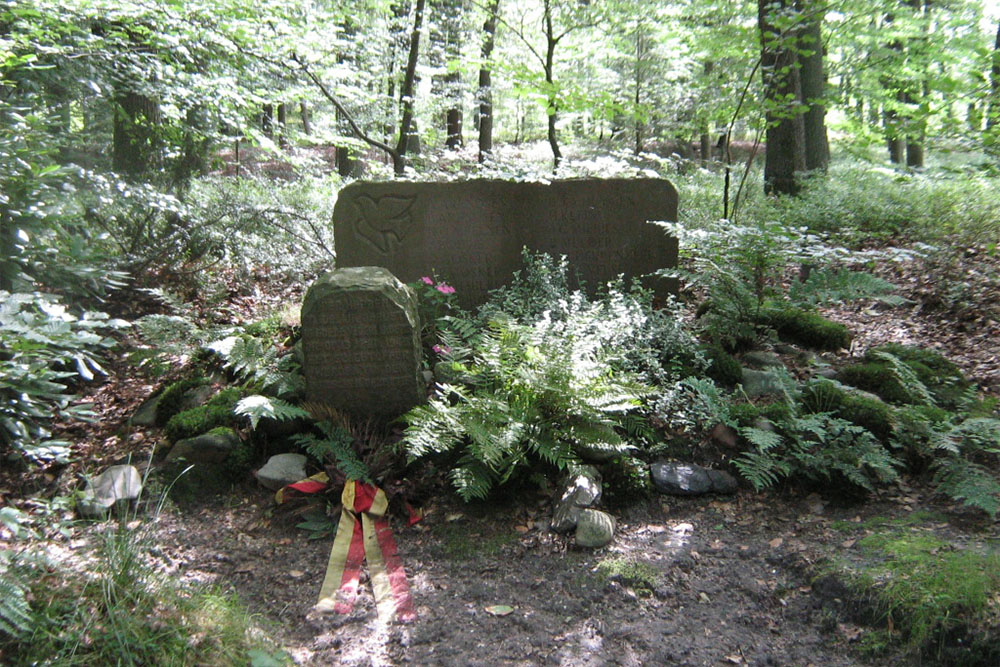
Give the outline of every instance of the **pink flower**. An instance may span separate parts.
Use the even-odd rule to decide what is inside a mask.
[[[420,278],[421,282],[422,282],[430,286],[434,286],[434,281],[431,277],[427,276],[425,276]]]
[[[431,348],[436,354],[443,355],[451,352],[450,347],[446,346],[439,345],[435,345]]]
[[[441,283],[436,286],[437,290],[443,294],[452,294],[456,292],[455,288],[445,283]]]

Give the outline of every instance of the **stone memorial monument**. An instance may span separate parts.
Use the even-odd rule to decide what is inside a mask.
[[[301,314],[303,350],[307,400],[354,413],[388,416],[398,416],[425,398],[426,392],[420,368],[419,320],[415,294],[385,268],[377,267],[340,268],[321,276],[306,292]]]
[[[549,184],[488,180],[442,183],[390,182],[355,182],[340,192],[333,216],[338,267],[381,266],[406,283],[435,272],[456,287],[459,303],[466,308],[484,303],[489,291],[510,282],[513,272],[521,267],[521,248],[567,256],[571,268],[591,289],[623,274],[634,277],[677,266],[677,240],[647,221],[676,221],[677,194],[670,182],[660,179],[584,179],[553,182]],[[675,290],[675,284],[668,279],[650,278],[648,284],[661,294]]]

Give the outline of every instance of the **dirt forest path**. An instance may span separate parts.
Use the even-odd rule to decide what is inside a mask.
[[[861,665],[847,644],[858,635],[832,609],[839,602],[811,588],[812,573],[824,550],[840,548],[844,536],[829,528],[833,519],[854,520],[879,509],[878,504],[830,509],[816,496],[783,499],[746,492],[727,499],[659,498],[618,513],[619,529],[612,544],[598,551],[581,549],[547,531],[547,506],[542,498],[531,505],[434,506],[421,524],[410,528],[395,525],[400,554],[409,576],[418,618],[412,623],[380,628],[365,578],[354,612],[347,616],[311,614],[333,539],[308,540],[293,516],[272,511],[267,493],[248,490],[243,498],[230,498],[221,505],[165,514],[157,523],[156,538],[163,563],[185,578],[232,586],[299,663],[315,665],[538,665]],[[506,616],[491,616],[486,607],[508,604],[514,610]]]

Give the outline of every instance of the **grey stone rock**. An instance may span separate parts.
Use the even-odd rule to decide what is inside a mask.
[[[735,477],[726,471],[708,469],[707,471],[712,484],[712,492],[720,494],[734,494],[738,489],[738,483]]]
[[[142,488],[142,479],[136,467],[129,465],[117,465],[110,467],[93,479],[89,480],[82,496],[78,501],[77,508],[80,515],[85,518],[102,518],[108,515],[117,502],[134,502],[139,498]]]
[[[240,443],[239,437],[231,429],[224,432],[207,433],[202,435],[177,441],[166,456],[167,461],[183,459],[191,463],[203,463],[210,464],[223,462]]]
[[[800,348],[788,343],[781,342],[774,345],[775,351],[781,354],[797,354],[801,352]]]
[[[161,397],[159,394],[150,398],[143,402],[129,420],[129,423],[134,426],[153,426],[156,422],[156,413]]]
[[[771,371],[763,371],[744,368],[742,374],[742,384],[744,392],[751,398],[767,395],[781,393],[783,388],[780,378]]]
[[[255,475],[259,483],[266,488],[275,491],[285,486],[302,480],[307,477],[306,470],[307,457],[301,454],[293,453],[284,453],[271,456],[263,467],[258,470]]]
[[[661,493],[673,495],[699,495],[708,493],[713,490],[713,484],[706,468],[694,464],[672,463],[656,463],[651,465],[650,469],[654,487]]]
[[[181,411],[204,405],[215,393],[215,389],[210,385],[202,385],[193,387],[184,393],[183,400],[181,406]]]
[[[825,366],[818,369],[815,373],[816,376],[828,379],[836,379],[838,373],[836,369],[831,366]]]
[[[678,197],[673,185],[663,179],[565,179],[548,184],[487,180],[440,183],[401,182],[355,182],[339,191],[333,217],[338,267],[383,266],[405,282],[415,282],[432,268],[452,281],[459,304],[467,308],[485,303],[490,291],[508,283],[513,272],[521,268],[521,250],[524,246],[556,256],[565,255],[587,286],[600,286],[624,273],[629,277],[643,276],[677,264],[677,241],[647,220],[676,220]],[[647,283],[663,293],[676,289],[676,281],[656,278]]]
[[[582,510],[592,506],[600,500],[602,492],[601,476],[594,466],[579,466],[567,476],[560,489],[559,497],[554,509],[550,527],[555,532],[567,532],[576,526]]]
[[[426,398],[426,387],[421,371],[420,324],[415,293],[387,270],[378,266],[336,269],[320,277],[308,290],[302,308],[302,336],[307,399],[312,402],[366,415],[398,416]]]
[[[784,367],[784,363],[777,354],[767,351],[755,350],[745,353],[742,357],[742,361],[750,367],[758,369],[763,369],[777,367]]]
[[[575,539],[577,545],[590,548],[599,548],[607,545],[612,541],[616,527],[616,520],[609,514],[600,510],[587,508],[581,510],[576,526]]]
[[[621,445],[617,446],[605,443],[580,443],[578,442],[574,444],[574,452],[584,461],[594,463],[603,463],[613,459],[621,454]]]

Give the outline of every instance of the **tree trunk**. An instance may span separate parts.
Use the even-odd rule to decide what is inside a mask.
[[[414,15],[413,27],[411,32],[409,50],[402,88],[400,92],[401,118],[396,148],[396,155],[393,159],[394,163],[394,172],[397,176],[405,174],[405,155],[411,144],[410,131],[413,123],[414,109],[414,94],[417,64],[419,53],[419,42],[426,0],[416,0]]]
[[[549,91],[546,110],[547,114],[547,138],[553,154],[553,172],[557,170],[562,160],[562,155],[559,147],[557,133],[558,103],[556,97],[554,81],[554,53],[559,40],[555,35],[551,4],[552,0],[544,0],[544,17],[546,40],[546,55],[544,65],[545,80]]]
[[[478,159],[481,164],[492,152],[493,144],[493,118],[491,70],[492,66],[490,60],[495,43],[495,37],[499,5],[499,0],[491,0],[488,9],[488,15],[483,27],[484,40],[481,52],[481,67],[479,73],[479,86],[478,90],[479,104],[478,126],[479,134],[479,152]]]
[[[642,151],[643,146],[642,137],[642,131],[643,127],[640,118],[639,110],[641,101],[641,94],[643,79],[643,59],[645,55],[646,47],[644,39],[643,30],[644,26],[640,23],[636,27],[635,63],[634,82],[634,149],[634,154],[639,155]]]
[[[112,159],[113,169],[130,180],[136,180],[159,166],[160,143],[156,127],[160,124],[161,118],[158,102],[133,91],[125,91],[116,95],[114,102],[113,135],[112,142]]]
[[[798,56],[800,70],[802,102],[808,107],[803,119],[805,136],[805,158],[807,170],[827,170],[830,154],[825,119],[825,99],[826,78],[824,70],[821,24],[826,5],[813,0],[799,0],[799,8],[804,14],[804,24],[802,32],[802,44]]]
[[[998,23],[991,63],[990,74],[990,98],[986,114],[987,118],[986,126],[988,130],[993,128],[1000,120],[1000,23]]]
[[[280,147],[287,148],[288,144],[287,135],[287,108],[285,103],[278,103],[277,108],[278,143]]]
[[[269,103],[262,105],[261,120],[261,129],[265,136],[272,140],[274,133],[273,129],[274,121],[274,110],[272,104]]]
[[[707,164],[712,158],[712,139],[709,128],[707,126],[703,126],[699,139],[700,149],[700,157],[703,165]]]
[[[300,104],[300,115],[303,133],[308,136],[312,134],[312,130],[310,118],[310,113],[308,104],[303,101]]]
[[[462,79],[460,70],[451,68],[449,64],[449,69],[453,69],[444,78],[445,94],[450,103],[445,115],[446,147],[455,151],[464,145],[463,128],[462,91]],[[443,18],[445,33],[445,56],[448,61],[461,59],[461,44],[462,40],[461,21],[464,14],[464,0],[446,0],[443,6],[447,15]]]
[[[784,100],[798,101],[802,99],[801,83],[793,46],[797,35],[792,33],[780,34],[771,21],[772,11],[789,9],[791,0],[781,0],[774,2],[767,0],[758,0],[758,16],[761,35],[762,53],[761,59],[765,98],[767,102],[766,120],[767,124],[766,139],[767,147],[765,159],[764,188],[767,194],[796,194],[800,188],[797,174],[806,169],[805,150],[805,126],[802,114]]]

